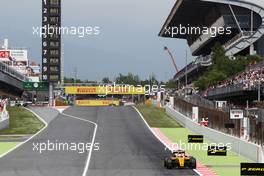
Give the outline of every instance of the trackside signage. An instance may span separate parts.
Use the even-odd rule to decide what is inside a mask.
[[[234,109],[230,110],[230,119],[243,119],[244,113],[243,115],[243,110],[237,109]]]
[[[10,51],[6,51],[2,50],[0,52],[0,59],[8,59],[10,56]]]
[[[198,122],[199,114],[199,108],[197,107],[192,107],[192,119],[194,122]]]
[[[227,154],[227,147],[225,146],[208,146],[208,150],[207,152],[208,156],[226,156]]]
[[[119,100],[76,100],[76,105],[79,106],[119,106],[120,104]]]
[[[27,91],[48,91],[49,85],[48,83],[44,82],[24,82],[23,85],[23,89]]]
[[[68,94],[98,94],[102,95],[107,94],[105,95],[114,94],[121,94],[119,95],[125,94],[129,95],[130,94],[145,94],[145,93],[144,89],[134,87],[117,87],[113,88],[115,87],[95,86],[96,87],[89,86],[91,87],[87,86],[89,87],[65,87],[65,93]]]
[[[240,164],[241,168],[241,175],[264,175],[264,163],[242,163]]]
[[[188,143],[203,143],[203,135],[188,135]]]

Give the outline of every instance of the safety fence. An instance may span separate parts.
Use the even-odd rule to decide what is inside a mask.
[[[205,138],[215,143],[220,144],[226,144],[230,145],[232,151],[236,152],[239,155],[241,155],[255,162],[264,162],[264,155],[263,150],[264,152],[264,147],[247,141],[237,137],[223,133],[213,129],[202,126],[195,122],[193,120],[179,112],[173,108],[166,106],[166,113],[177,120],[181,125],[189,129],[195,133],[199,134],[204,135]]]
[[[248,122],[249,126],[246,130],[243,126],[244,120],[242,119],[230,119],[230,115],[229,112],[227,112],[213,108],[210,108],[204,107],[200,105],[193,104],[184,100],[180,98],[175,97],[174,100],[174,109],[191,119],[193,111],[193,107],[198,107],[199,109],[198,122],[202,121],[202,119],[208,119],[209,125],[208,123],[208,127],[216,130],[239,138],[244,137],[244,133],[247,129],[247,135],[248,133],[247,140],[249,141],[257,144],[264,145],[264,122],[263,117],[258,113],[262,112],[258,110],[257,114],[255,115],[249,113],[248,116]],[[225,124],[234,124],[234,128],[226,128]]]
[[[246,90],[245,89],[245,85],[243,84],[239,84],[235,85],[231,85],[223,87],[219,87],[209,90],[208,89],[207,95],[208,97],[218,95],[227,94],[234,93],[242,91]]]

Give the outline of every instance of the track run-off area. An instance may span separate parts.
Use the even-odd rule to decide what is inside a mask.
[[[195,171],[186,169],[182,170],[169,170],[165,169],[163,159],[171,153],[166,148],[153,134],[142,119],[136,110],[132,107],[71,107],[59,114],[53,119],[49,121],[47,127],[28,141],[0,159],[0,176],[29,176],[27,175],[42,176],[52,175],[61,176],[102,176],[106,175],[111,176],[135,176],[142,175],[146,176],[177,175],[198,175]],[[47,114],[37,113],[41,118]],[[60,144],[64,144],[64,148],[59,148]],[[48,148],[48,144],[53,147]]]

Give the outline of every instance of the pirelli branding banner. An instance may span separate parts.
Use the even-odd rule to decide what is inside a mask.
[[[141,94],[141,95],[145,94],[145,90],[141,88],[131,87],[133,86],[125,87],[116,87],[98,86],[89,86],[87,87],[65,87],[65,93],[68,94],[86,94],[111,95],[126,95]]]
[[[203,143],[203,135],[188,135],[188,143]]]
[[[210,156],[227,156],[227,147],[225,146],[208,146],[208,148],[207,155]]]
[[[76,100],[76,105],[79,106],[119,106],[120,104],[119,100]]]
[[[241,163],[241,175],[264,175],[264,163]]]

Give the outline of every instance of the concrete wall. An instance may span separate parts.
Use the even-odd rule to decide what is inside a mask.
[[[230,144],[231,148],[232,146],[232,151],[233,151],[255,162],[264,162],[264,156],[263,148],[257,145],[229,135],[217,131],[210,128],[204,127],[194,122],[189,118],[187,117],[175,110],[170,107],[166,107],[166,113],[177,120],[181,125],[189,129],[195,133],[203,135],[206,138],[213,142],[218,143]]]

